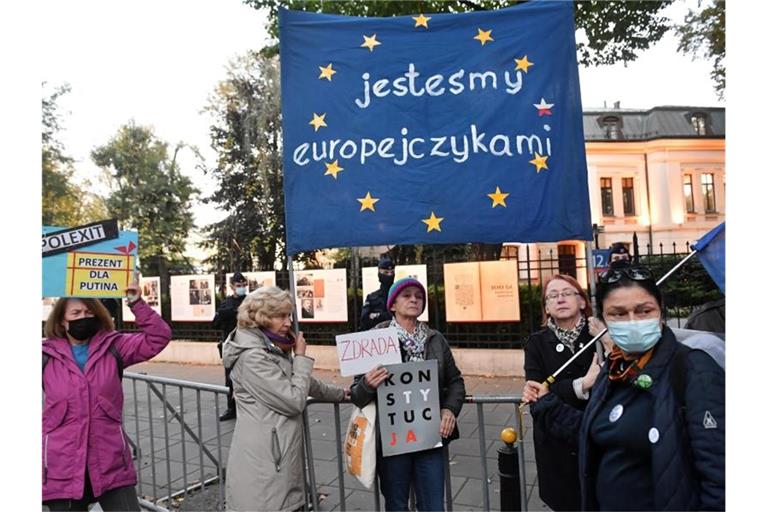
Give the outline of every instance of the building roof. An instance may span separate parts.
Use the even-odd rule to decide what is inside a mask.
[[[725,137],[725,109],[713,107],[677,106],[659,106],[648,110],[626,109],[619,108],[585,109],[583,115],[585,142],[644,141],[665,138],[715,138],[720,139]]]

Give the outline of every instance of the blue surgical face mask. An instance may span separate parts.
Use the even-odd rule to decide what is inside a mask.
[[[624,321],[607,322],[607,326],[610,336],[618,347],[625,352],[634,354],[643,353],[655,346],[658,342],[661,336],[661,326],[659,318],[650,318],[652,319]]]
[[[248,288],[246,287],[236,287],[235,290],[236,295],[239,296],[245,296],[247,292]]]

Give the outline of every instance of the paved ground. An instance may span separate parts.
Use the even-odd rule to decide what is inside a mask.
[[[166,496],[217,475],[216,460],[226,462],[235,421],[219,422],[215,420],[227,405],[224,397],[207,391],[198,392],[169,385],[149,387],[145,383],[126,378],[124,384],[125,392],[124,423],[126,432],[141,451],[141,457],[136,459],[139,472],[139,494],[150,498]],[[491,510],[499,510],[499,479],[497,471],[497,450],[503,445],[499,440],[499,434],[504,427],[515,425],[515,404],[489,404],[483,406],[485,445],[481,447],[477,404],[466,404],[459,417],[461,438],[450,445],[451,492],[455,510],[483,510],[483,490],[482,453],[486,454]],[[341,482],[343,482],[347,510],[374,510],[374,496],[353,478],[344,473],[340,482],[337,465],[336,426],[333,406],[329,404],[315,404],[309,408],[310,431],[318,489],[321,495],[320,511],[341,510]],[[131,372],[218,385],[223,383],[223,368],[219,366],[184,365],[165,363],[146,363],[130,368]],[[507,395],[520,393],[524,381],[516,378],[465,377],[468,395]],[[201,491],[191,492],[169,502],[165,500],[160,505],[186,511],[215,510],[223,492],[215,483]],[[539,500],[531,435],[526,435],[523,445],[529,510],[547,510]],[[341,385],[348,385],[351,379],[330,371],[315,371],[315,377]],[[352,406],[345,404],[340,407],[339,426],[344,432]],[[530,428],[530,417],[525,415],[526,428]],[[158,397],[162,395],[166,397],[166,405]]]

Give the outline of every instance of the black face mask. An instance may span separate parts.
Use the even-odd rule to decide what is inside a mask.
[[[386,288],[388,289],[393,284],[394,280],[394,275],[387,275],[380,273],[378,273],[378,278],[382,288]]]
[[[82,341],[89,339],[100,330],[100,320],[96,317],[85,317],[80,319],[69,321],[69,325],[67,332],[71,337],[77,340]]]

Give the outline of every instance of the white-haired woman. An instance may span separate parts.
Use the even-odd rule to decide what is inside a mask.
[[[302,415],[308,397],[337,402],[343,400],[348,392],[339,387],[324,384],[311,376],[314,360],[305,355],[306,343],[302,333],[294,334],[291,330],[292,301],[288,293],[276,287],[262,287],[247,296],[238,309],[238,327],[223,344],[224,365],[230,369],[237,411],[237,420],[229,453],[226,487],[227,510],[253,510],[292,511],[302,508],[305,504]]]

